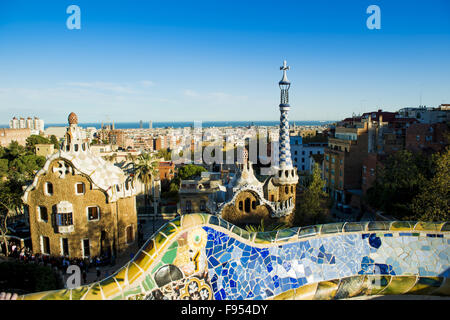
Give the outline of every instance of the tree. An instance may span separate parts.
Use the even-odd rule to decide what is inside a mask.
[[[200,175],[202,171],[203,172],[207,170],[204,167],[197,165],[192,164],[188,164],[180,168],[178,172],[178,177],[179,175],[180,180],[185,180],[192,179]]]
[[[60,145],[59,141],[55,135],[51,135],[50,138],[50,143],[54,144],[55,149],[57,149],[57,151],[60,147]]]
[[[302,184],[303,191],[297,200],[297,205],[294,220],[294,224],[298,226],[314,224],[327,222],[328,218],[327,215],[328,209],[326,204],[329,198],[327,194],[324,190],[325,182],[321,177],[319,165],[316,162],[313,171],[311,175],[303,180],[303,186]]]
[[[142,153],[137,159],[137,161],[134,165],[134,178],[137,179],[144,184],[144,190],[145,200],[146,206],[149,201],[149,186],[151,186],[154,178],[158,173],[158,164],[157,160],[154,156],[149,153]]]
[[[160,149],[157,154],[157,157],[162,158],[164,158],[165,161],[170,161],[171,159],[171,151],[170,153],[169,149]]]
[[[48,139],[42,136],[38,135],[30,135],[26,140],[26,149],[29,151],[34,151],[34,146],[37,144],[49,144],[53,143]]]
[[[427,179],[431,174],[431,165],[428,158],[421,155],[416,155],[407,150],[403,150],[395,153],[386,159],[383,168],[377,169],[377,178],[373,187],[368,190],[367,195],[367,201],[370,206],[391,215],[400,220],[406,219],[412,215],[410,204],[412,200],[423,186]]]
[[[6,255],[9,255],[7,234],[8,232],[7,221],[9,216],[11,212],[22,213],[23,203],[21,198],[22,194],[22,183],[14,179],[10,179],[0,184],[0,231],[3,242],[6,248]]]
[[[430,221],[434,221],[441,222],[450,220],[450,208],[449,204],[450,200],[450,147],[447,147],[443,153],[434,155],[433,159],[435,163],[435,173],[433,177],[426,182],[412,202],[411,208],[414,215],[411,220]]]

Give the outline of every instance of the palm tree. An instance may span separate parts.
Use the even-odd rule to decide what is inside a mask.
[[[153,183],[154,178],[158,173],[158,162],[156,158],[152,154],[148,153],[143,153],[138,156],[137,160],[134,164],[134,179],[138,179],[144,186],[145,206],[147,206],[149,198],[149,188]]]

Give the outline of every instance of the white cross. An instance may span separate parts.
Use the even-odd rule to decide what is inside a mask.
[[[290,70],[290,66],[287,66],[287,61],[285,60],[284,59],[283,66],[280,67],[280,70],[287,71],[285,70]]]

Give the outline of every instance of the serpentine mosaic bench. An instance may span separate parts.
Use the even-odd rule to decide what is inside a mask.
[[[320,225],[269,232],[250,233],[226,222],[218,217],[205,214],[189,214],[175,219],[163,226],[153,238],[149,239],[133,259],[111,276],[101,281],[76,288],[30,294],[19,298],[24,299],[83,300],[98,299],[217,299],[338,299],[364,295],[412,294],[429,295],[450,295],[450,269],[449,264],[450,222],[440,223],[408,222],[351,222]]]

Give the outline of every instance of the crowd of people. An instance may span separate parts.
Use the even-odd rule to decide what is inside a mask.
[[[37,253],[33,253],[28,247],[20,247],[12,241],[8,246],[9,257],[17,259],[24,263],[33,263],[45,266],[49,266],[63,278],[67,275],[67,268],[71,265],[75,265],[79,267],[82,275],[83,284],[87,284],[87,274],[94,269],[96,273],[96,281],[100,280],[102,275],[100,267],[103,267],[115,264],[115,256],[105,255],[98,257],[93,257],[81,259],[79,258],[71,259],[61,256],[54,256],[44,255]],[[4,245],[2,245],[2,251],[5,256],[6,254],[6,250]],[[110,275],[106,272],[105,272],[104,276]]]

